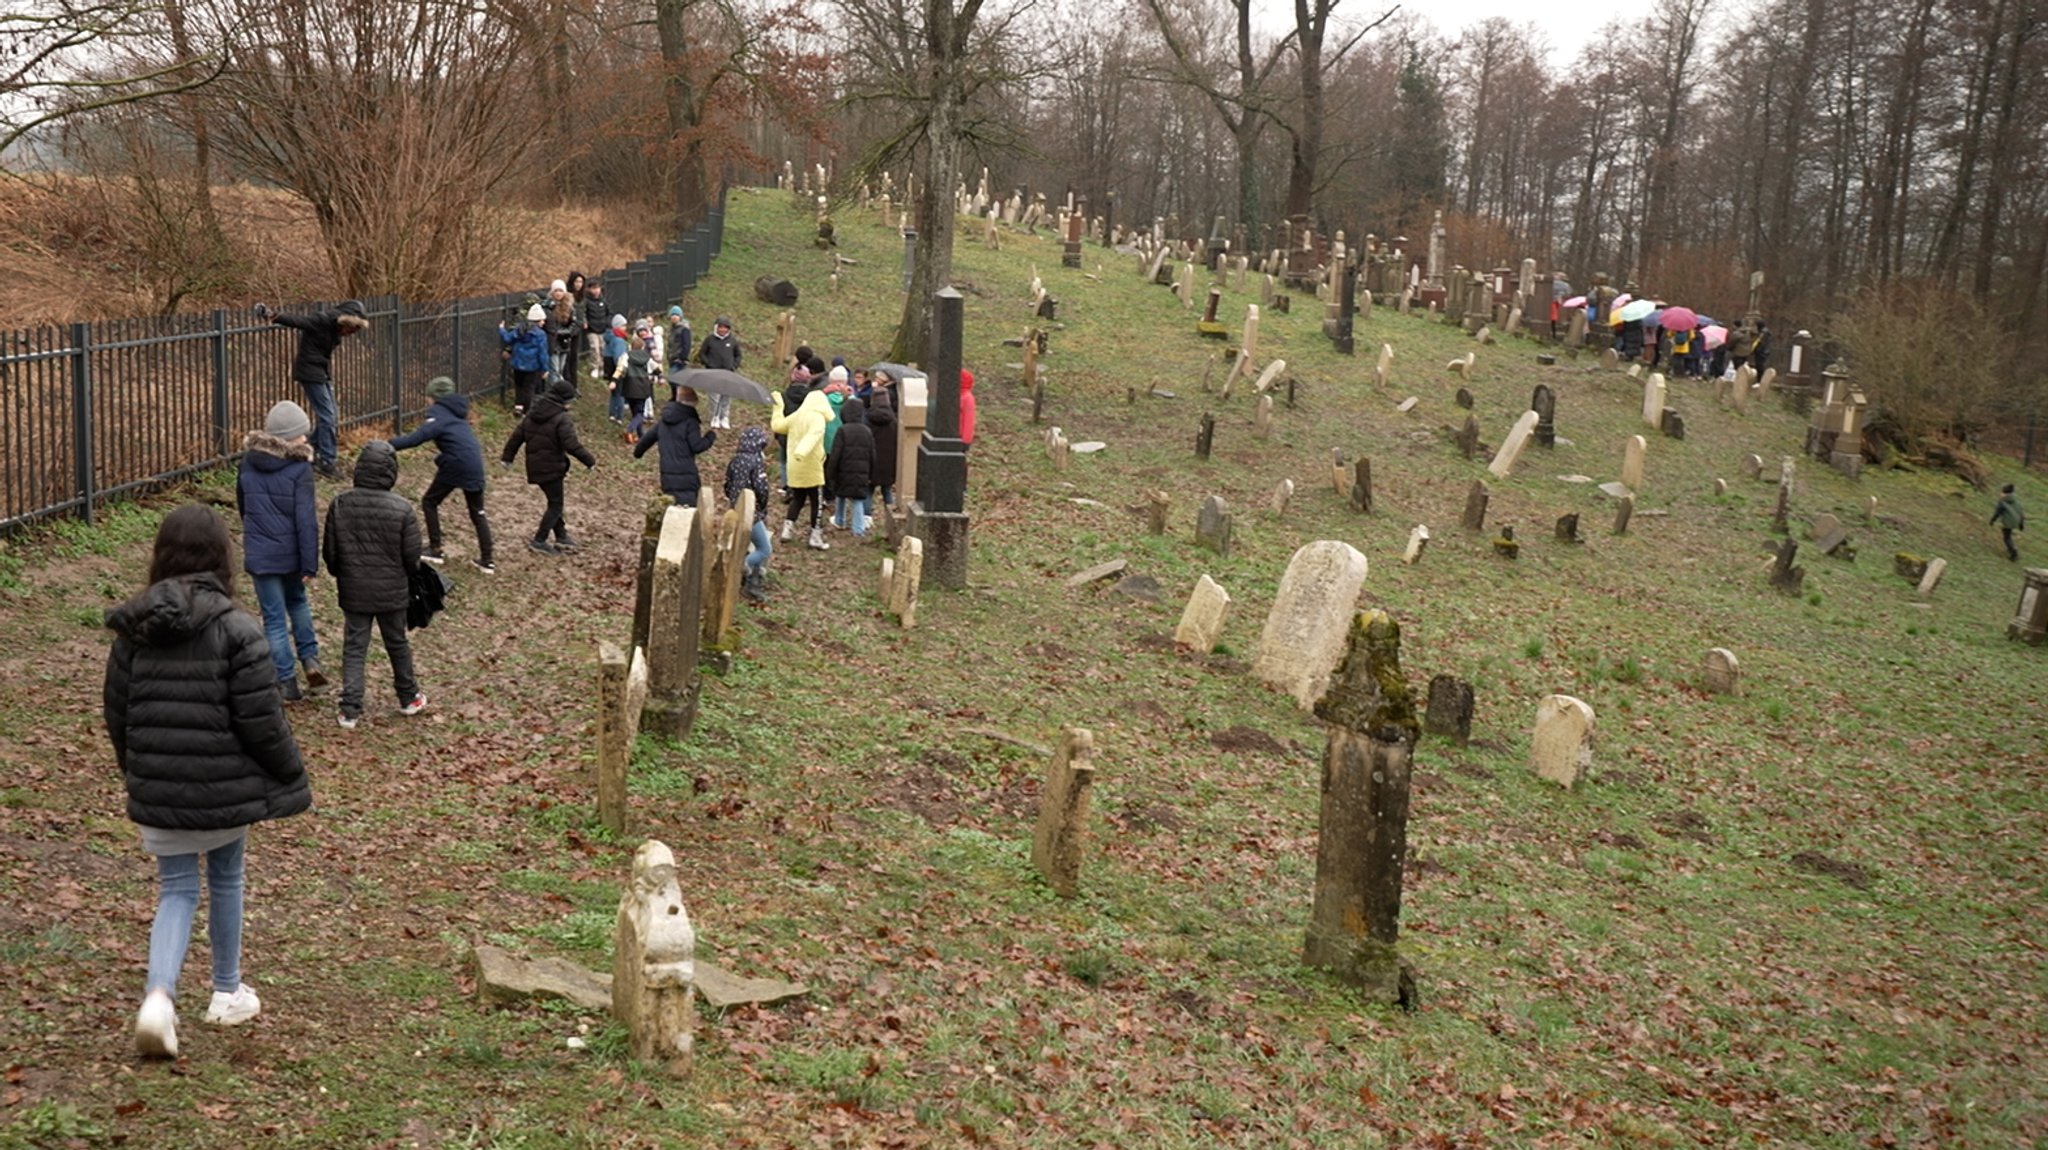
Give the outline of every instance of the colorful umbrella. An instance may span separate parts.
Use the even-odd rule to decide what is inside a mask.
[[[1698,316],[1690,309],[1680,306],[1665,309],[1659,321],[1660,325],[1668,331],[1685,331],[1692,330],[1698,326]]]
[[[1728,336],[1727,328],[1717,325],[1710,325],[1700,329],[1706,350],[1712,350],[1725,344]]]
[[[1585,296],[1581,295],[1564,300],[1561,306],[1568,308],[1585,306],[1587,301]]]
[[[1642,320],[1656,310],[1656,304],[1651,300],[1637,299],[1620,308],[1616,313],[1623,322],[1633,322]]]
[[[1621,293],[1611,301],[1610,308],[1618,310],[1633,300],[1634,297],[1628,293]]]

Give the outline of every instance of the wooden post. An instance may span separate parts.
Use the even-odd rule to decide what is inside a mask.
[[[1399,626],[1385,611],[1375,610],[1353,616],[1346,654],[1314,712],[1329,730],[1322,772],[1318,849],[1311,916],[1303,960],[1362,990],[1372,1001],[1412,1003],[1412,980],[1403,969],[1396,949],[1405,857],[1412,749],[1418,733],[1417,716],[1399,662]]]
[[[1079,728],[1066,728],[1050,762],[1041,795],[1040,810],[1033,840],[1032,861],[1057,895],[1070,899],[1078,894],[1080,867],[1089,837],[1088,824],[1092,795],[1093,767],[1093,744],[1091,731]]]

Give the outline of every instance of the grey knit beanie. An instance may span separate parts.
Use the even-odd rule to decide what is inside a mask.
[[[286,441],[306,436],[311,432],[311,422],[307,414],[298,403],[285,399],[274,405],[267,414],[264,425],[265,432]]]

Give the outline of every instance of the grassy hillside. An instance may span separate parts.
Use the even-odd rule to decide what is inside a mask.
[[[1361,326],[1357,359],[1331,353],[1313,299],[1263,321],[1260,356],[1286,358],[1297,398],[1258,439],[1248,387],[1226,402],[1202,386],[1218,345],[1128,258],[1090,247],[1084,271],[1061,269],[1054,241],[1008,234],[989,252],[971,230],[955,255],[982,418],[971,461],[971,589],[927,594],[915,631],[882,619],[873,592],[881,551],[836,532],[829,553],[781,544],[733,672],[707,681],[698,729],[681,747],[644,738],[635,765],[631,835],[614,841],[590,814],[594,644],[627,635],[639,506],[655,484],[586,399],[577,416],[604,465],[570,483],[581,556],[546,561],[519,548],[540,501],[508,475],[490,489],[504,559],[495,579],[462,578],[454,613],[416,637],[430,713],[412,722],[380,710],[387,670],[373,654],[371,719],[346,733],[318,703],[296,713],[320,808],[252,836],[248,977],[266,996],[259,1024],[223,1035],[196,1023],[203,946],[188,970],[181,1064],[136,1064],[128,1043],[152,896],[97,722],[102,606],[138,587],[156,511],[143,507],[0,554],[0,724],[12,734],[0,799],[0,963],[15,990],[0,1007],[0,1143],[212,1146],[259,1131],[278,1146],[1352,1146],[2021,1145],[2047,1137],[2039,935],[2048,765],[2042,653],[2002,637],[2021,582],[1984,523],[1990,500],[1943,475],[1798,469],[1794,527],[1825,511],[1852,525],[1854,562],[1804,552],[1806,595],[1785,598],[1766,583],[1774,484],[1740,479],[1741,456],[1797,454],[1803,424],[1768,403],[1740,417],[1697,384],[1674,385],[1689,437],[1674,442],[1641,426],[1639,383],[1381,310]],[[1400,620],[1410,685],[1450,672],[1476,684],[1474,745],[1419,744],[1402,947],[1420,970],[1418,1013],[1370,1008],[1298,962],[1313,870],[1321,728],[1248,672],[1265,614],[1293,549],[1323,538],[1347,540],[1371,560],[1364,599]],[[465,955],[480,940],[605,966],[616,895],[639,836],[675,847],[702,951],[730,968],[809,982],[805,1001],[704,1019],[696,1079],[679,1084],[627,1061],[607,1019],[560,1008],[495,1011],[474,1003]],[[731,314],[763,379],[773,321],[749,287],[765,271],[801,286],[800,336],[827,356],[878,359],[899,311],[900,240],[870,214],[843,213],[841,284],[786,196],[736,193],[723,256],[689,314]],[[1067,725],[1096,735],[1096,841],[1077,901],[1054,899],[1028,865],[1042,745]],[[1444,362],[1471,349],[1482,438],[1497,443],[1539,382],[1556,389],[1558,441],[1493,488],[1489,525],[1514,524],[1523,549],[1510,563],[1457,520],[1482,463],[1463,460],[1445,430],[1463,421]],[[1599,713],[1594,778],[1571,793],[1535,778],[1526,764],[1536,701],[1574,693]],[[1044,421],[1109,447],[1055,472],[1018,378],[1033,267],[1058,299]],[[1169,638],[1189,588],[1206,572],[1237,602],[1217,652],[1177,652]],[[1617,478],[1627,436],[1649,436],[1647,479],[1630,533],[1614,537],[1597,483]],[[1331,489],[1330,450],[1373,459],[1376,510],[1360,516]],[[1194,508],[1213,492],[1236,510],[1236,548],[1221,559],[1193,545]],[[1117,556],[1162,588],[1156,603],[1065,576]],[[1930,603],[1890,569],[1899,550],[1951,561]],[[1741,657],[1743,694],[1707,695],[1699,663],[1717,645]],[[1169,534],[1146,536],[1138,510],[1152,488],[1174,499]],[[335,664],[340,616],[323,585],[315,611]],[[1213,459],[1191,452],[1203,411],[1218,417]],[[1392,386],[1371,385],[1372,351],[1396,348]],[[1399,562],[1415,524],[1435,536],[1420,564]],[[1585,544],[1554,542],[1551,523],[1576,510]],[[432,465],[408,456],[400,489],[418,494]],[[1268,500],[1283,477],[1299,488],[1284,516]],[[452,552],[472,545],[461,515],[448,515]],[[1257,294],[1225,293],[1231,329]],[[2037,510],[2048,485],[2014,474]],[[509,428],[486,404],[486,443]]]

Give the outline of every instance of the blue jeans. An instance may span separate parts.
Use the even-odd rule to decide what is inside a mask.
[[[751,548],[744,562],[745,572],[756,573],[763,571],[772,554],[771,536],[764,519],[756,518],[752,525],[750,537]]]
[[[833,517],[834,525],[850,528],[854,536],[865,537],[868,532],[871,495],[857,499],[840,497],[835,500],[835,511]]]
[[[199,897],[198,854],[158,856],[160,886],[157,910],[151,932],[146,991],[161,990],[175,997],[177,978],[184,964]],[[232,993],[239,988],[243,916],[245,838],[205,853],[209,897],[208,926],[213,988],[217,992]]]
[[[306,588],[300,575],[251,575],[254,586],[277,679],[281,682],[296,679],[296,662],[317,663],[319,655]]]
[[[316,464],[325,467],[336,465],[338,448],[338,409],[331,383],[314,383],[301,380],[299,384],[311,410],[314,425],[310,439]]]

